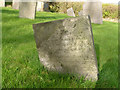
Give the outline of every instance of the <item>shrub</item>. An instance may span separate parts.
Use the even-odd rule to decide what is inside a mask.
[[[71,7],[72,7],[74,11],[76,16],[78,16],[78,12],[82,10],[83,8],[83,6],[84,2],[50,2],[50,6],[48,7],[50,7],[50,11],[53,12],[59,12],[66,13],[67,9]],[[109,4],[103,4],[102,7],[103,18],[118,18],[118,6],[117,5]]]
[[[83,2],[50,2],[49,7],[51,12],[55,12],[68,13],[66,12],[67,10],[67,9],[72,7],[76,15],[78,16],[78,12],[82,10],[83,6],[82,8],[83,5]]]
[[[107,17],[112,18],[118,18],[118,6],[117,5],[109,4],[103,4],[102,6],[103,14],[103,18],[109,18]]]
[[[12,2],[5,2],[5,6],[10,5],[12,6]]]

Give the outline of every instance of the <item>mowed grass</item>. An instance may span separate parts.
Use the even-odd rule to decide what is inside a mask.
[[[24,19],[17,17],[19,16],[19,12],[18,10],[14,10],[10,8],[3,8],[2,11],[2,84],[3,88],[51,88],[88,88],[111,87],[117,88],[118,86],[118,24],[116,23],[109,22],[105,22],[101,25],[96,24],[92,24],[92,26],[94,38],[95,47],[97,56],[99,71],[99,80],[96,82],[86,81],[82,78],[78,79],[78,78],[72,75],[55,73],[56,72],[48,72],[39,61],[38,54],[36,47],[35,40],[34,40],[32,24],[50,21],[67,18],[68,16],[64,14],[53,13],[49,12],[37,12],[35,20]]]

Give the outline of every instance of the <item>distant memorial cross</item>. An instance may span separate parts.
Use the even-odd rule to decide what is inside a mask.
[[[74,14],[73,8],[69,8],[68,10],[67,8],[67,14],[68,16],[72,16],[75,17],[75,12]]]
[[[36,2],[20,2],[19,5],[20,3],[19,10],[19,17],[22,18],[35,19],[36,7]]]
[[[98,80],[98,73],[97,60],[94,45],[93,35],[91,26],[90,17],[81,15],[80,17],[67,18],[67,19],[53,21],[42,23],[34,24],[33,27],[34,31],[34,35],[38,52],[39,54],[39,58],[42,64],[49,70],[57,71],[63,73],[78,74],[78,76],[85,76],[86,79]]]
[[[90,15],[91,19],[91,22],[97,24],[102,24],[103,23],[102,16],[102,3],[98,1],[94,2],[96,1],[92,2],[85,2],[85,4],[83,6],[83,14],[88,15]]]

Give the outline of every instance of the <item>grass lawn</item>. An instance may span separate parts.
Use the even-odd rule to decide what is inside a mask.
[[[96,24],[92,24],[92,26],[94,38],[95,47],[97,56],[99,71],[99,79],[97,82],[85,81],[84,78],[79,79],[73,76],[69,75],[60,74],[53,72],[48,72],[40,63],[33,34],[32,24],[44,22],[51,21],[58,19],[63,19],[68,17],[67,15],[63,14],[54,13],[46,12],[37,12],[35,20],[23,19],[18,17],[19,15],[19,11],[8,8],[3,8],[2,11],[2,84],[3,88],[32,88],[30,87],[39,88],[43,87],[42,88],[46,87],[48,88],[50,87],[57,88],[92,88],[97,87],[95,88],[102,87],[118,87],[118,24],[116,23],[109,22],[105,22],[101,25]]]

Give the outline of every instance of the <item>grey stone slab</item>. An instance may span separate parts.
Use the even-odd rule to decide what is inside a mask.
[[[37,3],[37,11],[43,11],[44,5],[44,3],[39,1]]]
[[[51,71],[51,70],[63,73],[77,74],[80,76],[85,76],[87,80],[88,79],[97,80],[98,78],[97,74],[98,76],[97,60],[95,51],[94,47],[94,43],[91,26],[90,19],[90,17],[81,15],[80,17],[70,18],[48,22],[35,24],[33,26],[34,31],[34,35],[38,52],[39,54],[39,58],[41,62],[47,69]]]
[[[103,23],[102,16],[102,3],[100,2],[86,2],[83,6],[83,14],[88,15],[90,15],[91,19],[91,22],[97,24],[102,24]]]
[[[67,14],[68,16],[72,16],[75,17],[75,12],[74,14],[73,8],[69,8],[68,10],[67,8]]]
[[[19,10],[19,17],[21,18],[25,18],[34,19],[35,18],[36,8],[36,2],[20,2],[19,5],[20,3]]]
[[[78,15],[80,16],[83,15],[83,11],[82,9],[79,13],[78,11]]]
[[[12,8],[15,9],[19,9],[19,1],[13,0],[12,3]]]
[[[0,7],[5,7],[5,0],[0,0]]]

